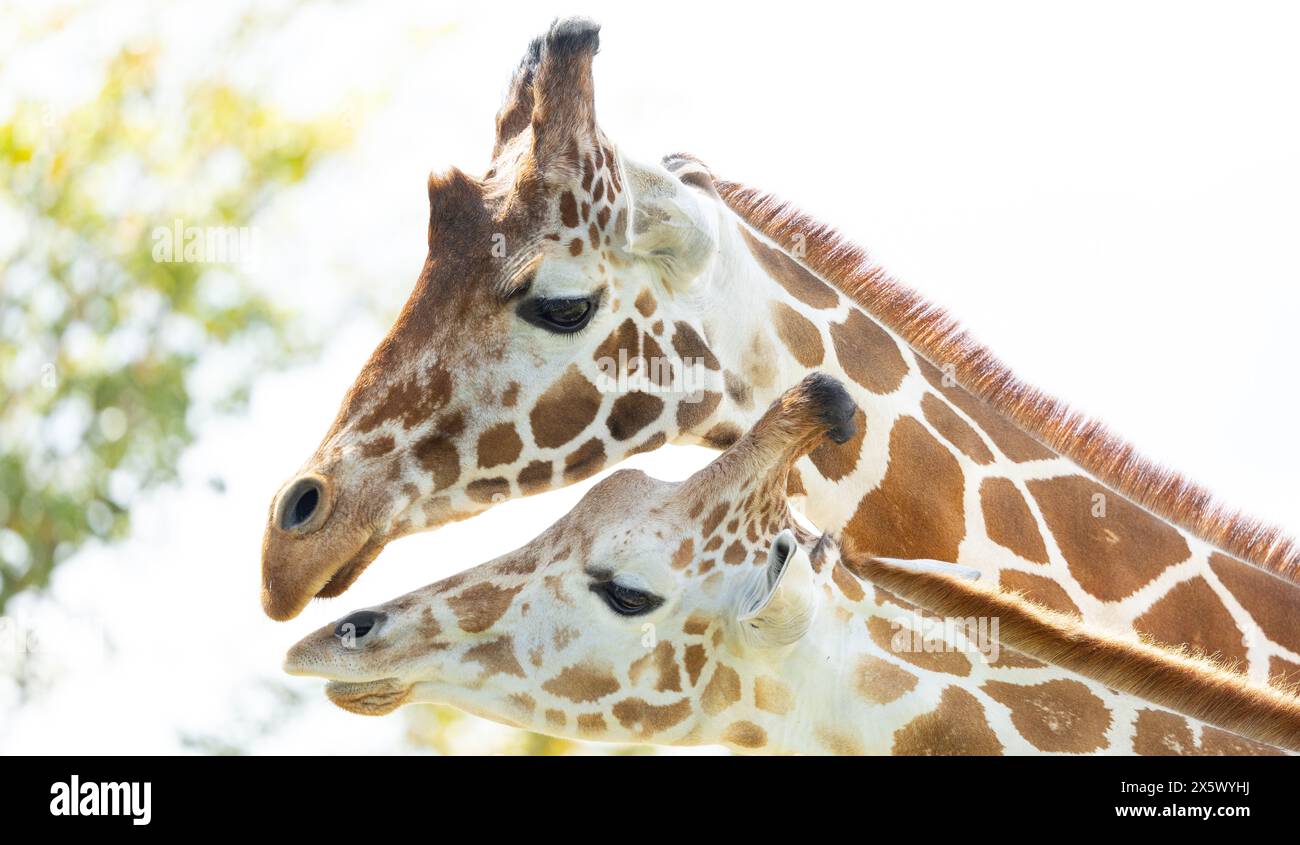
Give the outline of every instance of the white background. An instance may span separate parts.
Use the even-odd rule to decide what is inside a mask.
[[[248,417],[210,426],[182,465],[183,485],[154,496],[137,510],[135,535],[120,547],[87,550],[61,569],[49,597],[14,602],[8,622],[47,640],[48,683],[23,705],[0,684],[0,752],[173,751],[180,731],[238,737],[265,753],[403,750],[404,718],[361,719],[326,705],[318,681],[282,679],[277,669],[284,649],[315,626],[520,546],[569,508],[589,484],[506,505],[474,520],[393,544],[349,593],[286,624],[270,623],[258,610],[259,541],[270,496],[313,450],[357,370],[387,327],[355,306],[373,299],[392,317],[410,289],[424,255],[426,174],[453,165],[476,173],[486,169],[495,110],[524,46],[554,15],[587,11],[605,25],[595,67],[598,119],[609,136],[635,157],[692,151],[721,176],[776,192],[850,235],[896,275],[957,315],[1024,378],[1104,419],[1156,459],[1185,472],[1252,514],[1300,531],[1295,378],[1300,242],[1300,28],[1292,6],[1249,3],[870,3],[695,3],[580,4],[510,3],[312,6],[255,56],[228,70],[294,112],[348,109],[361,126],[357,145],[259,220],[259,280],[312,326],[343,325],[318,363],[260,379]],[[74,97],[83,84],[74,59],[112,48],[118,33],[143,27],[160,33],[178,68],[205,60],[214,14],[199,4],[116,3],[53,47],[5,70],[6,99],[17,88]],[[265,735],[256,727],[271,711],[261,682],[288,683],[312,704]],[[670,449],[639,457],[636,464],[662,477],[681,477],[709,457],[704,450]],[[107,633],[106,653],[72,635],[86,627]],[[224,496],[206,484],[213,475],[226,480]]]

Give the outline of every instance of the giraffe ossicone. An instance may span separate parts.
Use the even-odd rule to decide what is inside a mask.
[[[746,434],[708,466],[678,484],[656,480],[636,470],[621,470],[598,484],[569,514],[517,551],[371,609],[360,610],[300,641],[285,658],[287,672],[328,678],[327,695],[345,710],[379,716],[410,702],[436,701],[515,726],[576,739],[685,745],[721,743],[742,752],[847,754],[1180,753],[1272,754],[1300,749],[1300,701],[1266,686],[1255,686],[1213,664],[1104,636],[995,588],[977,588],[955,568],[924,561],[878,561],[845,554],[831,535],[817,536],[799,525],[788,505],[787,477],[795,462],[832,434],[849,434],[856,409],[846,390],[831,378],[813,374],[781,396]]]
[[[319,448],[272,502],[263,541],[262,606],[275,619],[293,618],[314,596],[339,596],[393,539],[473,516],[498,502],[581,481],[633,454],[680,442],[725,448],[751,427],[782,390],[818,369],[841,379],[858,406],[853,437],[813,449],[790,474],[790,489],[814,524],[839,536],[848,554],[951,562],[980,571],[984,582],[1018,592],[1098,628],[1219,654],[1259,683],[1278,676],[1300,680],[1300,553],[1280,533],[1215,508],[1210,494],[1147,462],[1097,424],[1020,382],[938,310],[893,280],[832,229],[759,192],[719,179],[689,155],[670,155],[660,164],[641,164],[609,140],[596,124],[592,67],[598,28],[584,20],[560,21],[530,46],[499,111],[492,167],[480,178],[455,171],[430,179],[429,255],[409,301],[358,377]]]

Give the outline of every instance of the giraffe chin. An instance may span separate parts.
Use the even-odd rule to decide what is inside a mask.
[[[327,683],[325,690],[327,697],[340,708],[360,715],[381,716],[392,712],[408,701],[414,685],[400,683],[395,677],[365,682],[353,682],[331,681]]]

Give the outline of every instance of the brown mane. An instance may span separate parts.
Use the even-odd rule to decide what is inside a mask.
[[[949,618],[985,617],[998,619],[998,640],[1011,648],[1163,707],[1272,746],[1300,752],[1300,686],[1283,689],[1253,684],[1228,666],[1192,652],[1158,647],[1145,641],[1123,639],[1086,628],[1073,616],[1059,613],[992,586],[940,574],[902,570],[869,558],[847,563],[851,571],[927,611]]]
[[[827,224],[817,221],[771,195],[724,179],[712,182],[722,200],[749,225],[777,245],[789,245],[798,235],[805,248],[801,261],[809,270],[842,291],[936,366],[952,365],[956,382],[1054,451],[1068,459],[1118,493],[1216,547],[1289,580],[1300,584],[1300,548],[1283,530],[1223,505],[1207,489],[1150,460],[1096,419],[1085,416],[1054,397],[1022,381],[986,347],[970,336],[953,317],[892,277],[872,262],[867,252]],[[694,160],[682,155],[669,157]]]

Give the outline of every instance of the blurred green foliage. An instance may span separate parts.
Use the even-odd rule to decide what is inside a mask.
[[[159,84],[156,48],[136,46],[120,50],[106,67],[101,88],[93,99],[58,115],[42,103],[20,102],[0,123],[0,489],[0,610],[18,592],[43,587],[61,562],[91,538],[113,540],[127,531],[131,504],[141,493],[175,478],[178,458],[204,416],[237,408],[245,401],[252,374],[287,361],[307,347],[288,320],[250,284],[248,250],[220,262],[156,260],[175,226],[256,234],[256,215],[276,193],[306,177],[323,157],[348,141],[344,120],[287,121],[254,96],[216,80],[203,80],[176,97]],[[215,353],[221,358],[217,386],[195,387],[196,371]]]

